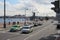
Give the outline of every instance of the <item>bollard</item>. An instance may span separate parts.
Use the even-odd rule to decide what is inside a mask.
[[[13,25],[17,24],[15,23],[17,22],[13,22]]]
[[[19,24],[19,22],[16,23]]]
[[[10,22],[7,24],[10,25]]]

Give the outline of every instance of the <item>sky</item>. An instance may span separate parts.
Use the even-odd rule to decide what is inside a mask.
[[[25,15],[25,13],[26,13],[26,16],[32,16],[32,12],[35,12],[36,13],[36,16],[56,16],[56,13],[53,10],[51,10],[51,7],[54,7],[54,5],[51,4],[51,2],[55,1],[55,0],[7,0],[5,2],[6,3],[6,14],[7,16],[13,16],[13,15]],[[3,16],[4,15],[4,0],[0,0],[0,16]],[[26,12],[25,12],[26,11]]]

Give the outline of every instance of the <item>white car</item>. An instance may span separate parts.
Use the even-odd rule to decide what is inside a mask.
[[[29,33],[33,31],[33,27],[28,25],[25,26],[24,25],[21,31],[21,33]]]

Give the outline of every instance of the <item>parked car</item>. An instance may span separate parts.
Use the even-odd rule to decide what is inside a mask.
[[[38,24],[36,23],[34,23],[34,26],[38,26]]]
[[[33,23],[34,25],[35,26],[41,26],[42,24],[42,23],[38,21],[39,22],[35,22]]]
[[[23,27],[21,31],[21,33],[29,33],[33,31],[33,27],[28,25],[27,25],[23,26]]]
[[[22,27],[18,25],[13,25],[10,30],[10,32],[14,32],[22,29]]]

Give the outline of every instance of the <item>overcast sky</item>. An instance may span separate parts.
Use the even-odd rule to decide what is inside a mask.
[[[47,16],[45,15],[51,16],[55,16],[56,15],[54,11],[50,9],[52,8],[50,7],[54,7],[55,6],[50,3],[55,0],[6,0],[6,15],[11,15],[9,16],[17,15],[22,14],[20,15],[25,15],[25,10],[26,10],[26,15],[29,16],[33,15],[32,14],[32,11],[37,13],[35,14],[38,16]],[[3,16],[4,14],[4,10],[3,12],[4,8],[4,0],[0,0],[0,16]],[[25,9],[27,9],[29,10],[27,10]]]

